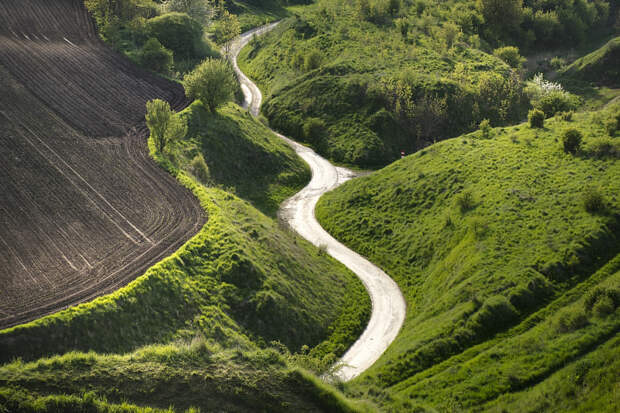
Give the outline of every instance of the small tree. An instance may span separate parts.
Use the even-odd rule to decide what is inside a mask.
[[[241,32],[241,27],[238,19],[236,15],[230,13],[226,10],[224,10],[221,15],[215,31],[215,36],[218,41],[225,44],[224,49],[226,55],[228,55],[230,51],[230,41],[237,37]]]
[[[211,112],[215,112],[218,107],[232,99],[236,86],[236,80],[231,68],[224,60],[208,58],[204,61],[190,73],[185,76],[183,83],[187,96],[191,99],[199,99]]]
[[[480,122],[479,129],[481,130],[482,136],[482,137],[486,139],[490,138],[491,134],[491,125],[489,119],[485,119]]]
[[[172,110],[168,102],[158,99],[150,100],[146,105],[147,109],[146,118],[146,122],[158,152],[162,153],[169,142],[180,139],[187,133],[187,122]]]
[[[563,148],[566,153],[570,153],[574,154],[578,152],[581,146],[582,140],[582,135],[580,131],[576,129],[572,128],[565,131],[562,137]]]
[[[543,111],[538,109],[534,109],[529,111],[528,116],[529,123],[531,128],[543,128],[544,126],[545,115]]]
[[[155,38],[150,38],[145,44],[141,50],[139,56],[140,64],[144,67],[151,70],[162,73],[166,73],[170,71],[170,68],[173,62],[173,53],[167,49]]]
[[[519,53],[519,48],[512,46],[507,46],[505,47],[498,48],[493,51],[493,55],[502,60],[510,66],[517,69],[521,68],[526,59],[522,57]]]

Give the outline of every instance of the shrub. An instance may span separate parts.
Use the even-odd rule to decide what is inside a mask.
[[[588,324],[588,318],[583,310],[566,310],[561,313],[558,318],[556,322],[556,328],[558,332],[563,333],[567,333],[572,332],[584,327]]]
[[[510,66],[514,68],[520,68],[526,59],[522,57],[519,53],[519,49],[514,46],[507,46],[505,47],[498,48],[493,51],[493,55],[502,60]]]
[[[175,58],[201,58],[201,45],[203,34],[202,26],[188,15],[184,13],[172,12],[148,20],[146,24],[147,30],[151,36],[157,38],[159,42],[167,48],[173,51]]]
[[[605,200],[603,196],[597,188],[591,187],[587,187],[583,194],[583,204],[586,211],[590,213],[602,212],[605,208]]]
[[[310,71],[319,68],[322,62],[323,58],[321,52],[315,49],[311,51],[305,56],[304,61],[304,67],[305,71]]]
[[[491,134],[491,125],[489,119],[485,119],[480,122],[479,128],[482,134],[482,137],[486,139],[490,138]]]
[[[310,143],[316,144],[320,142],[323,138],[325,134],[326,130],[325,122],[318,118],[310,118],[303,124],[303,133],[306,140]]]
[[[237,86],[236,79],[231,68],[224,60],[209,58],[205,60],[191,72],[185,76],[183,83],[187,96],[191,99],[199,99],[211,112],[215,112],[218,107],[232,99]]]
[[[560,69],[566,65],[566,60],[557,56],[555,57],[553,57],[550,62],[551,67],[555,70],[559,70]]]
[[[606,130],[609,136],[614,137],[616,133],[616,132],[620,130],[620,112],[614,116],[610,116],[604,123],[605,130]]]
[[[150,38],[144,45],[139,54],[139,60],[141,65],[146,68],[161,73],[169,73],[173,60],[173,53],[167,49],[155,38]]]
[[[146,122],[157,149],[161,154],[169,142],[182,138],[187,133],[187,124],[184,118],[182,118],[171,109],[168,102],[159,99],[155,99],[146,103],[147,112],[146,115]]]
[[[607,296],[612,302],[614,309],[620,305],[620,289],[614,288],[596,287],[586,295],[584,302],[584,310],[587,312],[593,311],[596,304]]]
[[[461,213],[464,213],[472,209],[475,205],[475,200],[472,192],[468,190],[464,191],[456,197],[456,203]]]
[[[535,128],[543,128],[544,126],[545,115],[543,111],[539,109],[533,109],[529,111],[528,116],[530,127]]]
[[[598,301],[593,305],[592,311],[594,315],[601,318],[613,313],[615,309],[614,303],[611,297],[605,295],[600,297]]]
[[[566,121],[571,121],[574,113],[573,111],[567,111],[563,112],[560,112],[559,116],[561,120]]]
[[[192,160],[190,164],[191,169],[191,173],[203,183],[208,183],[210,180],[210,172],[202,154],[198,153]]]
[[[473,328],[483,334],[490,335],[502,330],[507,327],[518,318],[518,313],[514,306],[510,303],[506,297],[500,295],[496,295],[488,298],[483,304],[481,308],[472,316],[468,323],[468,328]]]
[[[605,158],[620,157],[620,141],[614,138],[606,137],[593,138],[588,147],[588,151],[594,156],[598,158]]]
[[[582,140],[582,135],[580,131],[576,129],[572,128],[567,130],[563,133],[562,138],[563,148],[566,153],[570,153],[574,154],[578,152],[581,146]]]
[[[579,98],[571,93],[563,91],[553,91],[542,96],[540,100],[536,102],[533,102],[533,106],[543,111],[548,118],[558,112],[574,110],[579,106]]]

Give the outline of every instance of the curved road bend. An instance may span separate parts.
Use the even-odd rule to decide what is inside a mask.
[[[371,298],[372,304],[372,314],[366,329],[360,337],[338,362],[342,366],[337,370],[336,377],[343,381],[351,380],[369,368],[383,353],[397,336],[405,318],[406,306],[403,296],[396,283],[380,269],[358,254],[344,246],[325,231],[315,218],[314,210],[320,196],[355,176],[353,172],[344,168],[336,167],[310,149],[276,133],[290,145],[302,159],[306,160],[312,171],[312,178],[310,183],[298,193],[284,202],[278,215],[303,237],[315,245],[325,247],[327,252],[354,272],[363,282]],[[258,87],[241,72],[237,64],[237,58],[240,51],[255,35],[260,35],[274,28],[277,22],[248,31],[235,40],[231,46],[230,55],[235,70],[241,82],[241,86],[245,97],[244,107],[248,109],[252,115],[257,116],[259,112],[262,96]]]

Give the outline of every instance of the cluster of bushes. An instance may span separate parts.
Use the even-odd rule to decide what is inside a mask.
[[[86,0],[85,4],[97,24],[98,30],[104,40],[133,59],[145,68],[169,75],[173,67],[182,71],[205,57],[217,55],[204,36],[204,25],[214,14],[213,9],[206,0],[168,1],[162,6],[151,0]]]
[[[540,72],[530,80],[526,82],[524,90],[534,108],[543,112],[546,118],[553,117],[556,113],[565,112],[569,112],[576,109],[580,105],[581,101],[579,97],[564,90],[561,84],[545,80]]]
[[[540,47],[555,47],[563,45],[567,42],[578,44],[585,40],[589,31],[601,27],[610,27],[609,21],[616,17],[610,11],[610,2],[604,1],[574,0],[551,0],[542,2],[530,0],[479,0],[477,8],[484,20],[480,34],[491,43],[500,43],[517,44],[527,48]]]

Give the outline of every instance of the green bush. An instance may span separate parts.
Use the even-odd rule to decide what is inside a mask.
[[[192,160],[190,164],[191,172],[201,183],[205,184],[210,181],[210,174],[209,169],[204,159],[203,155],[199,152]]]
[[[161,73],[167,73],[169,72],[173,62],[173,53],[167,49],[155,38],[150,38],[144,45],[139,54],[139,60],[141,65],[146,68]]]
[[[595,306],[598,302],[606,297],[610,299],[612,303],[614,308],[618,307],[620,304],[620,289],[614,288],[597,287],[586,295],[584,302],[584,309],[587,313],[593,311]]]
[[[324,138],[326,133],[326,128],[325,123],[322,119],[316,118],[310,118],[303,124],[303,133],[304,137],[309,143],[314,144],[320,144]]]
[[[590,213],[595,213],[600,212],[604,210],[606,205],[605,199],[599,190],[593,187],[587,187],[583,194],[583,204],[586,211]]]
[[[579,310],[575,311],[571,309],[570,311],[563,311],[559,316],[556,322],[556,328],[559,333],[566,333],[573,332],[584,327],[588,324],[588,318],[583,310]]]
[[[497,57],[502,60],[510,66],[514,68],[519,68],[522,66],[526,59],[522,57],[519,53],[519,49],[514,46],[507,46],[505,47],[498,48],[493,51],[493,55]]]
[[[588,152],[592,155],[598,158],[620,158],[620,142],[618,139],[609,137],[599,137],[591,140],[588,146]]]
[[[491,125],[489,119],[485,119],[480,122],[479,128],[482,134],[482,138],[489,139],[491,136]]]
[[[471,318],[467,324],[467,327],[475,329],[480,334],[489,336],[504,329],[513,323],[518,317],[518,313],[515,307],[510,303],[506,297],[499,295],[487,298],[481,307]]]
[[[579,105],[580,101],[577,96],[565,91],[553,91],[541,97],[539,101],[534,104],[535,107],[541,110],[545,113],[546,117],[550,117],[554,115],[558,112],[569,111],[576,109]]]
[[[320,67],[323,60],[323,56],[321,52],[315,49],[306,54],[304,60],[304,67],[305,71],[310,71],[316,69]]]
[[[607,132],[609,136],[614,137],[616,133],[616,132],[620,130],[620,111],[616,114],[611,116],[607,119],[605,120],[604,125],[605,129]]]
[[[187,96],[191,99],[199,99],[211,112],[215,112],[218,107],[232,99],[237,86],[237,81],[229,64],[221,59],[209,58],[205,60],[190,73],[185,76],[183,83]]]
[[[544,127],[545,113],[541,110],[537,109],[533,109],[529,111],[528,116],[528,120],[531,128],[542,128]]]
[[[576,154],[580,149],[582,141],[582,133],[576,129],[572,128],[565,131],[562,136],[562,140],[564,152],[569,153]]]
[[[592,311],[595,316],[602,318],[613,313],[615,309],[615,305],[611,297],[606,295],[601,297],[600,297],[598,301],[594,304]]]
[[[147,30],[151,36],[157,38],[158,41],[168,49],[172,50],[175,58],[180,59],[199,58],[204,57],[202,47],[203,30],[201,25],[185,13],[171,12],[148,20],[146,24]]]
[[[475,200],[472,192],[468,190],[464,191],[456,197],[456,203],[461,213],[464,213],[474,208],[475,204]]]
[[[574,113],[573,111],[563,111],[565,112],[560,112],[559,115],[560,119],[564,121],[571,121]]]

